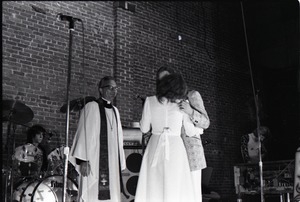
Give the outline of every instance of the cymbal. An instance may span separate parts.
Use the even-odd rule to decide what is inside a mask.
[[[70,105],[69,108],[71,109],[69,110],[74,112],[79,111],[84,107],[84,102],[85,104],[89,102],[97,100],[96,99],[96,98],[92,96],[87,96],[84,98],[78,98],[71,101],[70,100]],[[65,104],[60,108],[60,112],[65,113],[67,112],[67,103]]]
[[[23,103],[19,101],[15,100],[3,100],[2,103],[2,111],[3,121],[11,121],[18,124],[24,124],[29,122],[33,119],[34,115],[34,114],[30,107],[27,106]]]

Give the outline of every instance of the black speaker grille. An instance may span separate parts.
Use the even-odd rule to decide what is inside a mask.
[[[133,153],[129,155],[126,160],[126,165],[128,170],[134,173],[138,173],[140,170],[142,159],[142,155],[138,153]]]
[[[129,178],[126,184],[127,191],[132,195],[135,196],[137,185],[138,180],[138,176],[133,176]]]

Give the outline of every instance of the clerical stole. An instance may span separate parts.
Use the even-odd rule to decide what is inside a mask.
[[[101,126],[100,131],[100,149],[99,170],[99,186],[98,199],[101,200],[105,200],[110,199],[109,178],[109,165],[108,146],[107,127],[107,123],[105,111],[103,103],[102,99],[101,101],[100,99],[98,103],[99,105]]]

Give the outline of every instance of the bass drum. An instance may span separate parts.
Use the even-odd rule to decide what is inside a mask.
[[[55,192],[45,185],[42,185],[43,192],[38,199],[38,197],[35,197],[34,201],[32,195],[34,194],[32,194],[36,186],[39,184],[40,180],[24,179],[24,180],[20,182],[16,188],[13,193],[13,202],[25,202],[40,201],[57,202],[58,200],[55,194]]]
[[[40,181],[36,180],[28,184],[27,185],[20,197],[20,202],[57,202],[59,201],[57,195],[56,197],[56,193],[48,186],[44,184],[40,184]],[[40,185],[38,189],[42,191],[39,193],[34,193],[34,191],[38,185]]]
[[[14,202],[17,201],[19,201],[17,202],[21,201],[21,198],[24,192],[29,185],[30,184],[34,181],[29,179],[28,179],[24,179],[22,180],[18,183],[17,184],[15,187],[17,188],[14,189],[13,196],[13,200]],[[25,198],[24,199],[25,201]]]
[[[39,182],[35,187],[32,193],[32,197],[31,201],[36,202],[44,201],[51,202],[62,202],[63,200],[63,176],[61,175],[51,175],[53,176],[48,176]],[[77,201],[78,193],[78,188],[77,184],[71,179],[69,178],[67,179],[66,192],[66,202],[75,202]]]

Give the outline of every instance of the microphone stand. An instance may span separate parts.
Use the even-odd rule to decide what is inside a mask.
[[[258,107],[258,94],[253,98],[255,99],[257,122],[257,129],[258,141],[258,145],[259,161],[259,166],[260,182],[260,187],[261,201],[264,202],[264,198],[263,179],[263,164],[262,160],[261,145],[261,141],[260,126],[259,110]]]
[[[259,131],[260,125],[259,113],[258,104],[258,95],[255,94],[254,83],[253,79],[253,75],[251,65],[250,55],[247,37],[247,33],[244,15],[243,3],[241,0],[240,5],[241,3],[241,8],[243,24],[245,37],[247,52],[248,61],[250,69],[251,81],[252,85],[252,89],[255,103],[256,112],[257,126],[258,140],[259,144],[258,142],[259,164],[260,183],[260,194],[261,202],[264,202],[264,198],[263,177],[263,167],[261,149],[261,136]]]
[[[66,200],[66,191],[67,181],[68,161],[69,149],[68,144],[69,124],[70,104],[69,95],[70,89],[71,73],[72,53],[72,48],[74,25],[74,19],[70,19],[69,22],[69,49],[68,68],[67,87],[67,106],[66,119],[65,138],[64,157],[64,170],[63,183],[62,202],[65,202]]]

